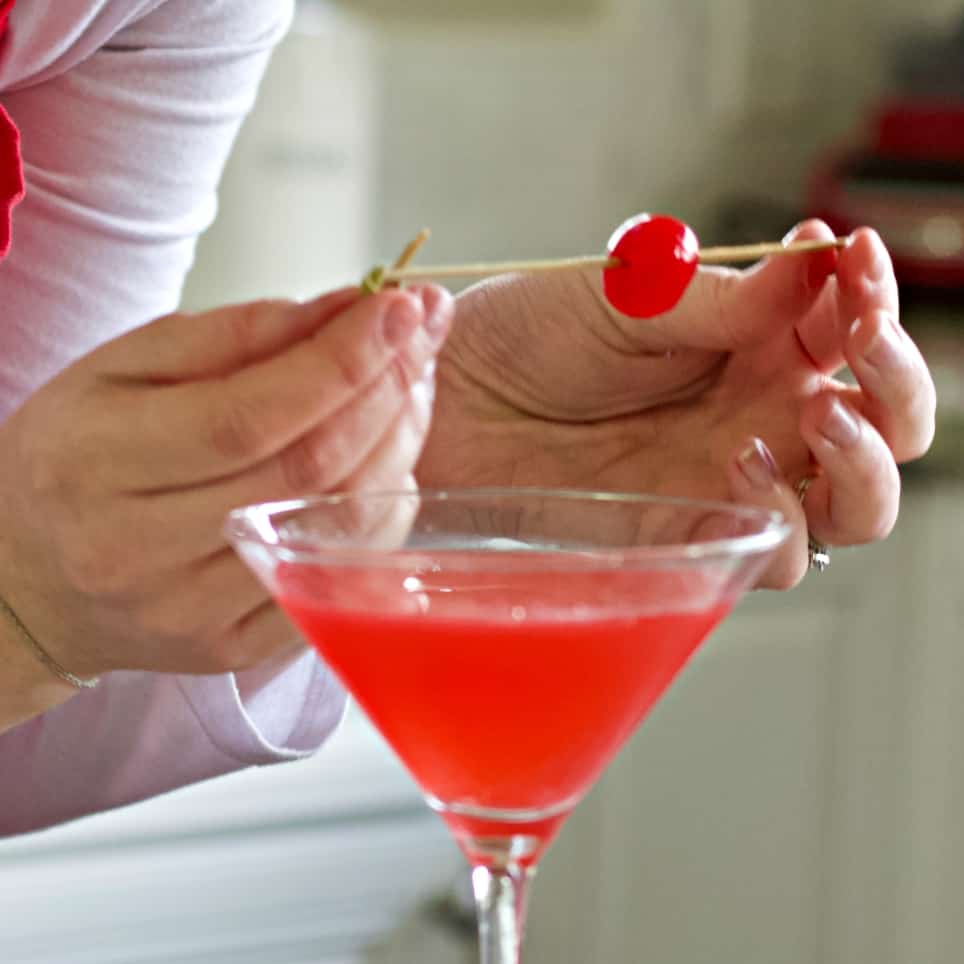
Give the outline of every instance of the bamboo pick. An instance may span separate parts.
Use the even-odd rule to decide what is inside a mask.
[[[401,271],[407,267],[413,259],[419,250],[431,236],[431,231],[427,228],[423,228],[413,240],[408,243],[399,257],[396,261],[391,270],[393,272]]]
[[[404,265],[383,270],[382,284],[414,279],[480,277],[508,273],[526,273],[619,267],[622,263],[620,259],[603,255],[564,258],[439,265],[415,266]],[[817,252],[843,248],[848,241],[843,238],[837,238],[832,241],[808,240],[783,244],[779,242],[737,246],[713,247],[702,250],[697,258],[701,264],[712,265],[755,261],[767,256]]]

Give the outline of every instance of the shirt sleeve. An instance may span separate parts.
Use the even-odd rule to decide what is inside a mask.
[[[0,268],[0,419],[5,418],[34,390],[93,346],[175,308],[197,238],[215,217],[217,181],[242,121],[251,106],[272,50],[289,26],[294,0],[57,0],[57,4],[21,3],[13,10],[10,42],[0,68],[0,99],[22,131],[27,196],[15,216],[13,249]],[[0,834],[21,832],[126,803],[245,766],[295,759],[313,751],[334,730],[344,710],[345,697],[325,666],[309,654],[243,701],[234,675],[199,677],[112,673],[98,687],[0,737]]]

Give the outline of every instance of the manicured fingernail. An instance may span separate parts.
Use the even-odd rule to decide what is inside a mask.
[[[820,428],[821,434],[834,445],[841,447],[849,447],[856,443],[860,434],[860,425],[849,407],[835,397],[831,402],[827,413]]]
[[[898,334],[890,319],[884,319],[864,349],[863,356],[867,363],[876,368],[885,370],[898,368],[902,351]]]
[[[801,227],[801,223],[798,223],[787,232],[780,242],[785,246],[792,242],[795,238]]]
[[[760,439],[755,439],[738,455],[737,464],[744,477],[752,487],[763,490],[772,489],[777,477],[777,466],[769,450]]]
[[[875,241],[871,243],[872,257],[865,270],[865,276],[870,282],[875,283],[882,281],[887,274],[890,266],[889,259],[881,242]]]
[[[450,320],[452,299],[450,294],[445,290],[436,286],[427,285],[419,289],[425,313],[425,329],[431,336],[439,336],[446,331]]]
[[[389,306],[382,323],[384,336],[386,343],[393,348],[401,347],[409,342],[422,321],[423,313],[421,307],[412,297],[396,297]]]

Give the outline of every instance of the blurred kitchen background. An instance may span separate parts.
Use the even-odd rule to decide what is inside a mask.
[[[425,258],[450,260],[562,255],[600,251],[614,226],[637,210],[666,211],[689,221],[705,243],[775,239],[806,214],[821,213],[842,230],[864,221],[880,228],[895,254],[904,286],[905,322],[924,349],[939,381],[942,423],[932,455],[907,470],[905,508],[896,533],[879,547],[834,553],[833,569],[790,594],[756,594],[705,649],[571,821],[546,861],[533,900],[528,960],[567,964],[953,964],[964,957],[964,606],[961,592],[964,474],[964,3],[950,0],[303,0],[226,174],[218,221],[203,241],[183,299],[188,308],[267,295],[305,296],[358,279],[373,262],[392,258],[423,224],[434,230]],[[380,740],[353,714],[338,737],[311,762],[228,778],[131,809],[0,846],[0,959],[7,964],[388,964],[468,964],[475,952],[461,896],[460,857]]]

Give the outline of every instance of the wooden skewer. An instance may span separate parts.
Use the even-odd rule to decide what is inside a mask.
[[[384,284],[413,279],[479,277],[509,273],[524,273],[619,267],[622,263],[620,259],[607,256],[586,256],[570,258],[421,266],[408,266],[408,262],[383,271],[380,283]],[[707,248],[701,251],[698,259],[701,264],[712,265],[755,261],[766,256],[813,252],[843,248],[848,240],[837,238],[832,241],[811,240],[795,242],[785,245],[779,242],[748,245]],[[403,257],[417,241],[416,251],[424,241],[417,238],[403,251]]]
[[[385,281],[407,280],[414,278],[452,278],[486,276],[509,273],[523,273],[614,267],[622,263],[619,259],[602,256],[588,256],[558,259],[531,260],[409,267],[400,269],[391,269],[385,272]]]
[[[401,271],[407,267],[424,244],[431,237],[431,231],[427,228],[423,228],[413,240],[409,242],[391,269],[394,272]]]
[[[430,228],[423,228],[414,239],[407,244],[391,269],[386,270],[384,266],[376,266],[366,275],[360,286],[363,291],[369,294],[375,293],[386,287],[396,287],[403,278],[406,268],[420,249],[429,238],[431,234]]]
[[[844,248],[847,243],[847,238],[836,238],[832,241],[814,240],[795,241],[785,245],[779,242],[765,243],[749,245],[713,247],[699,251],[699,263],[707,265],[727,264],[737,262],[752,262],[767,256],[774,255],[814,252]]]

